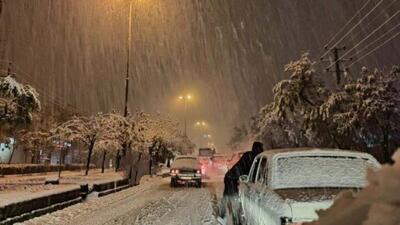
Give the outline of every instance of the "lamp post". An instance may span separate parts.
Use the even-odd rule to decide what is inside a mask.
[[[189,94],[188,94],[184,96],[182,95],[178,97],[180,101],[183,101],[184,105],[184,134],[186,138],[187,136],[187,117],[188,103],[192,98],[193,97]]]
[[[129,5],[128,29],[128,33],[126,49],[127,55],[126,67],[125,82],[125,90],[124,111],[124,117],[128,117],[128,110],[129,90],[130,70],[130,53],[132,37],[132,25],[133,5],[133,0],[130,0]],[[116,156],[116,160],[115,171],[119,171],[118,170],[120,166],[120,162],[123,155],[127,154],[126,153],[126,143],[124,143],[123,145],[122,155],[120,150],[118,150]]]

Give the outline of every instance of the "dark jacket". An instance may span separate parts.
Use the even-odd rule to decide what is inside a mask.
[[[250,152],[245,152],[239,161],[225,174],[224,181],[225,187],[223,195],[226,196],[234,196],[238,194],[238,185],[239,177],[242,175],[248,175],[250,171],[253,162],[258,153],[253,151],[248,151]]]

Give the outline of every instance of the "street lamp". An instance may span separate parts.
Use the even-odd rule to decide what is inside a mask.
[[[132,26],[133,6],[133,0],[130,0],[129,5],[128,29],[128,33],[126,49],[127,55],[126,67],[125,86],[125,90],[124,111],[124,117],[128,117],[128,110],[129,90],[130,70],[130,53],[132,38]],[[115,171],[119,171],[118,170],[120,166],[120,161],[123,155],[125,155],[127,150],[126,148],[127,144],[125,143],[124,142],[122,152],[122,156],[120,150],[118,149],[116,156],[116,164]]]
[[[185,95],[182,95],[178,97],[179,100],[184,102],[184,134],[186,138],[187,136],[187,113],[188,103],[192,98],[193,97],[189,94]]]

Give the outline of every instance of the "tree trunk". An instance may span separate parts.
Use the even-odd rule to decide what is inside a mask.
[[[152,148],[149,148],[149,174],[151,178],[152,176],[152,163],[153,159],[152,154]]]
[[[27,155],[28,153],[25,149],[24,152],[24,162],[26,165],[27,161]]]
[[[106,151],[104,150],[103,152],[102,165],[101,173],[104,173],[105,164],[106,158]]]
[[[32,155],[31,160],[31,164],[34,164],[35,162],[35,152],[32,152],[31,155]]]
[[[117,172],[120,166],[120,150],[117,150],[117,152],[115,162],[115,172]]]
[[[384,129],[383,127],[383,134],[382,147],[384,159],[384,163],[393,163],[389,150],[389,133],[388,128],[386,125]]]
[[[142,156],[142,152],[140,152],[138,158],[136,165],[136,170],[135,174],[134,183],[136,185],[138,184],[137,181],[138,174],[140,166],[140,161]]]
[[[15,151],[15,147],[17,146],[13,145],[12,148],[11,154],[9,159],[8,164],[11,164],[13,156]]]
[[[60,149],[59,161],[59,165],[58,178],[59,179],[61,178],[62,164],[63,152],[63,148]]]
[[[90,168],[90,163],[93,150],[95,142],[95,140],[93,140],[92,142],[91,140],[88,150],[89,150],[87,160],[86,167],[85,176],[87,176]]]

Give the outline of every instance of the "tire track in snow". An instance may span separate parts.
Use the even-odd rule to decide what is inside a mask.
[[[153,202],[143,208],[136,219],[135,224],[146,225],[212,225],[217,224],[213,215],[214,211],[212,200],[212,194],[210,193],[208,188],[196,189],[190,188],[174,189],[169,196]]]

